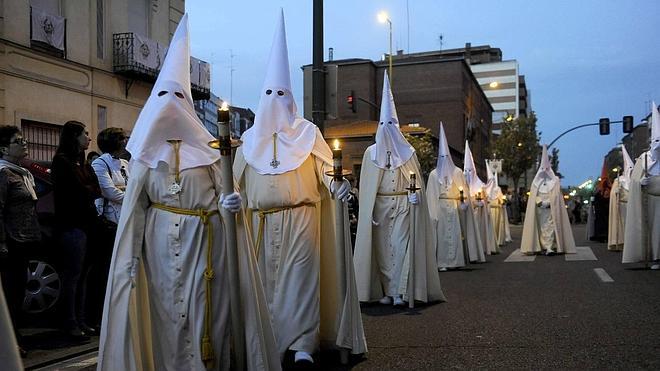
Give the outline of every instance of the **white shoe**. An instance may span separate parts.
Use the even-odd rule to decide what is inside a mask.
[[[653,270],[660,270],[660,264],[655,264],[651,265],[650,269]]]
[[[400,295],[399,296],[395,296],[393,301],[393,305],[396,306],[404,306],[405,304],[403,300]]]
[[[392,304],[392,300],[391,297],[387,296],[385,296],[379,300],[379,303],[384,305],[388,305]]]
[[[446,267],[442,267],[437,270],[440,272],[446,272],[447,270],[447,268]]]
[[[297,351],[294,356],[294,362],[296,363],[301,362],[305,362],[314,363],[313,359],[309,353],[302,351]]]

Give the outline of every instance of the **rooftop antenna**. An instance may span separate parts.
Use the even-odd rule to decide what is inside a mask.
[[[440,47],[440,51],[442,51],[443,45],[443,34],[441,34],[438,36],[438,40]]]
[[[410,17],[409,6],[409,2],[410,1],[406,0],[406,5],[407,25],[407,51],[409,55],[411,53],[410,44]]]
[[[233,97],[233,74],[234,70],[233,65],[233,59],[235,56],[232,49],[230,49],[230,98],[229,100],[230,104],[234,104]]]

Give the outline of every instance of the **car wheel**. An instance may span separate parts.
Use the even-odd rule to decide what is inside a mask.
[[[24,312],[34,314],[43,312],[54,306],[60,296],[61,288],[61,283],[60,278],[56,270],[49,264],[45,262],[37,260],[30,260],[28,264],[27,275],[27,280],[24,303],[22,307]]]

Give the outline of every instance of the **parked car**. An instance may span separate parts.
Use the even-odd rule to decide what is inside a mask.
[[[22,166],[30,171],[34,177],[36,185],[36,192],[38,197],[37,206],[37,211],[42,233],[42,242],[36,251],[30,251],[29,256],[26,291],[22,307],[24,315],[32,319],[36,316],[42,317],[46,314],[51,314],[55,312],[62,288],[61,275],[59,271],[58,251],[54,236],[54,210],[53,187],[51,177],[50,163],[26,159],[22,162]]]

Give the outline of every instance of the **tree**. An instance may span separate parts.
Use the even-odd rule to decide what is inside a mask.
[[[426,180],[431,171],[436,167],[437,159],[437,139],[434,138],[430,131],[428,129],[421,135],[411,135],[403,132],[405,138],[415,149],[417,157],[419,161],[423,177]]]
[[[562,174],[558,171],[559,161],[559,154],[558,156],[559,151],[557,148],[553,148],[551,152],[550,159],[551,167],[556,176],[560,178],[564,178]]]
[[[518,190],[518,184],[522,175],[526,173],[530,168],[534,167],[541,151],[539,144],[539,135],[536,129],[536,125],[537,119],[533,111],[529,117],[519,117],[511,121],[502,123],[502,129],[501,134],[494,143],[496,157],[503,159],[502,165],[502,169],[513,181],[514,190]]]

